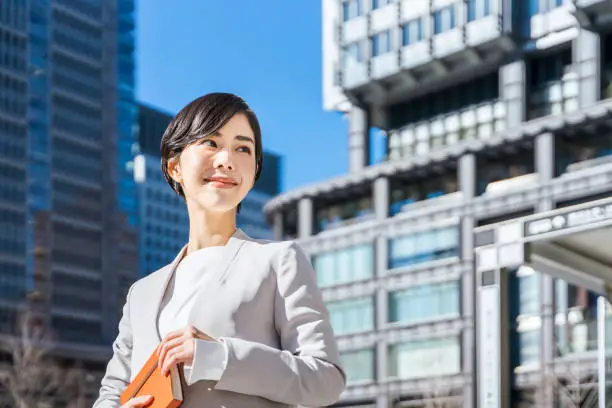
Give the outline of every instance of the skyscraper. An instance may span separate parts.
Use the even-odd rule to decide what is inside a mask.
[[[461,406],[466,408],[577,406],[567,402],[568,392],[578,396],[581,406],[608,406],[611,393],[610,291],[612,259],[607,244],[612,236],[611,92],[612,40],[609,23],[612,12],[609,1],[519,0],[323,0],[323,104],[326,109],[344,112],[347,118],[348,174],[279,195],[266,208],[278,238],[296,238],[311,256],[338,340],[349,383],[339,407]],[[382,129],[387,137],[387,155],[381,163],[371,160],[372,128]]]
[[[137,242],[138,222],[133,174],[133,154],[135,146],[134,57],[134,2],[130,0],[77,1],[59,0],[0,1],[0,277],[3,296],[0,305],[0,325],[5,332],[13,326],[18,306],[29,292],[41,294],[49,322],[58,336],[58,352],[78,359],[90,361],[94,369],[102,369],[109,355],[109,346],[116,333],[119,314],[128,288],[138,273]]]

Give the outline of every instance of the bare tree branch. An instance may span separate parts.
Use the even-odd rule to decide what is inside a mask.
[[[54,344],[53,332],[44,324],[43,320],[30,311],[26,311],[20,317],[15,335],[3,337],[0,341],[0,349],[11,357],[11,362],[0,367],[0,383],[8,393],[13,401],[15,408],[36,408],[53,407],[54,403],[65,399],[75,408],[85,407],[84,402],[74,406],[73,401],[82,400],[85,393],[84,384],[84,371],[77,369],[64,370],[58,364],[50,353]]]

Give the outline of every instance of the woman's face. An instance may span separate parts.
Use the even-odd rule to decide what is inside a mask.
[[[168,166],[169,174],[182,185],[183,190],[189,209],[194,207],[213,212],[227,212],[235,208],[245,197],[254,184],[256,166],[255,151],[255,138],[247,117],[240,113],[234,116],[216,133],[186,147],[181,154],[178,160],[174,159],[170,160]]]

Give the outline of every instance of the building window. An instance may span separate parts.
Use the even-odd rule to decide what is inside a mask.
[[[373,205],[370,193],[365,196],[357,196],[346,198],[339,202],[325,202],[317,204],[315,211],[315,220],[316,218],[315,232],[318,232],[347,225],[354,222],[360,222],[372,218],[374,214],[373,209]]]
[[[454,193],[458,191],[457,175],[455,170],[451,174],[420,179],[414,178],[392,180],[390,206],[390,215],[392,216],[402,212],[410,210],[412,204],[421,201],[443,196]]]
[[[459,373],[461,369],[461,355],[459,338],[452,338],[417,340],[392,345],[389,350],[389,376],[393,378],[407,379],[445,375]]]
[[[413,20],[406,23],[402,26],[402,45],[405,46],[417,43],[423,40],[423,21],[421,17],[417,19]]]
[[[555,135],[556,177],[566,172],[577,170],[599,164],[601,160],[596,160],[606,157],[612,156],[612,133],[608,132],[601,132],[593,135],[577,134],[565,134]]]
[[[520,324],[517,333],[519,354],[519,366],[523,367],[528,366],[537,366],[540,361],[540,350],[541,332],[540,325],[535,325],[535,327],[529,327],[523,330]]]
[[[298,220],[297,210],[296,206],[291,207],[283,210],[282,215],[283,221],[282,219],[283,233],[283,239],[295,239],[298,234],[297,226]]]
[[[530,180],[519,179],[519,177],[534,173],[535,169],[535,162],[533,146],[521,147],[516,145],[516,149],[513,153],[507,152],[500,155],[490,156],[481,155],[477,157],[477,194],[491,193],[494,194],[515,189],[524,188]]]
[[[418,265],[423,263],[455,257],[459,256],[459,230],[458,226],[453,226],[428,230],[404,236],[395,237],[389,240],[389,269]]]
[[[574,111],[579,108],[578,97],[578,75],[572,70],[572,54],[570,47],[554,54],[532,59],[529,63],[528,119],[532,119],[549,115],[555,115]]]
[[[394,0],[372,0],[372,9],[374,10],[383,7],[392,3],[393,3]]]
[[[440,9],[434,12],[434,34],[440,34],[444,32],[449,31],[455,28],[455,9],[454,5],[450,5]]]
[[[612,97],[612,33],[601,34],[600,46],[601,45],[601,98],[603,99],[607,99]]]
[[[458,315],[460,311],[460,285],[459,281],[454,281],[435,284],[429,284],[416,286],[406,289],[389,293],[389,322],[409,324],[417,323],[441,317]]]
[[[338,335],[361,332],[374,330],[374,314],[373,297],[350,299],[331,302],[326,305],[329,311],[331,324],[335,334]]]
[[[597,349],[597,299],[598,295],[586,289],[558,279],[555,279],[555,316],[557,355],[562,356],[577,353],[592,351]]]
[[[345,68],[353,64],[364,62],[363,61],[362,43],[358,41],[349,44],[344,47],[343,52],[343,61]]]
[[[513,367],[520,367],[531,366],[539,363],[540,354],[541,322],[541,274],[527,266],[522,266],[516,270],[508,271],[508,286],[510,302],[509,311],[511,326],[511,363]]]
[[[363,12],[362,0],[347,0],[342,2],[343,20],[345,22],[357,17],[361,16]]]
[[[391,106],[389,110],[389,120],[391,129],[389,139],[389,156],[390,160],[429,154],[430,151],[466,140],[475,139],[488,139],[496,133],[505,129],[505,104],[499,100],[499,76],[496,72],[437,92],[429,95]]]
[[[371,38],[372,52],[372,56],[375,57],[386,53],[392,51],[391,36],[391,30],[386,30],[375,35]]]
[[[347,382],[349,383],[369,381],[374,381],[374,375],[375,355],[373,349],[362,349],[360,350],[355,350],[345,351],[340,353],[340,362],[347,376]]]
[[[323,287],[371,278],[374,274],[374,252],[372,244],[365,244],[341,249],[336,251],[326,252],[315,255],[313,263],[316,271],[318,284]]]
[[[467,8],[468,22],[474,21],[485,17],[491,14],[491,0],[468,0],[467,4]]]

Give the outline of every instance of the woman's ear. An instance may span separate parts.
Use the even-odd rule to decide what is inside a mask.
[[[167,167],[168,173],[173,180],[178,183],[182,183],[182,169],[181,171],[179,156],[175,156],[168,160],[168,169]]]

